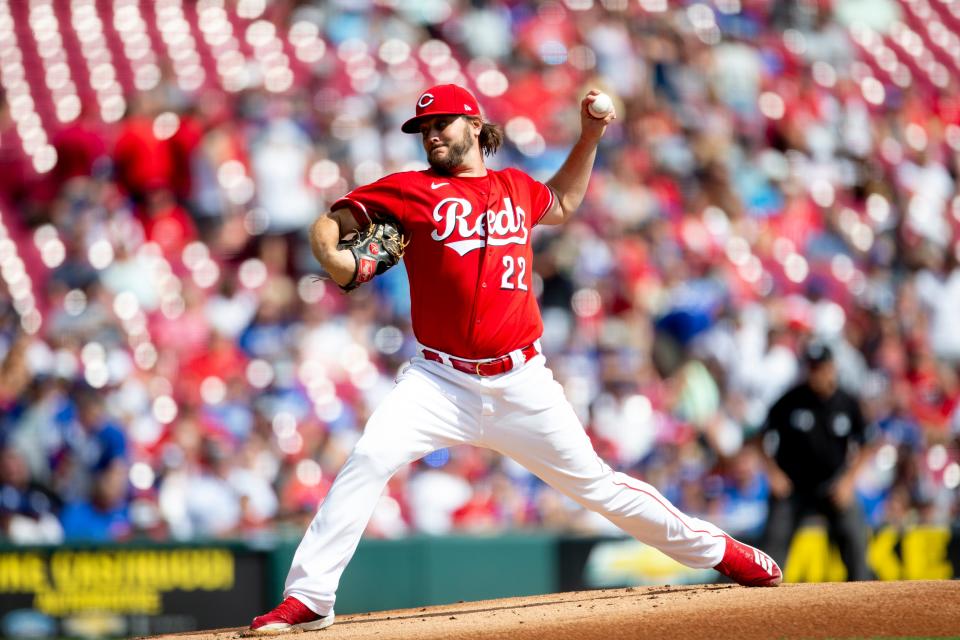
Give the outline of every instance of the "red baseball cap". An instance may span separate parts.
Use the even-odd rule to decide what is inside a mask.
[[[433,86],[419,96],[416,108],[416,115],[404,123],[401,128],[403,132],[411,134],[419,133],[419,123],[422,118],[438,115],[464,115],[481,117],[480,107],[474,95],[468,90],[456,84],[447,84]]]

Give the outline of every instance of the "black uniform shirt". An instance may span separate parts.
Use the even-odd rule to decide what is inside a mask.
[[[804,382],[784,394],[769,411],[764,432],[774,432],[779,436],[775,459],[777,463],[790,479],[799,493],[810,495],[822,495],[830,483],[846,465],[850,441],[863,444],[865,436],[864,420],[858,402],[854,397],[839,389],[828,399],[821,398]]]

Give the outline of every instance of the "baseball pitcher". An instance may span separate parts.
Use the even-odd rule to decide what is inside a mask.
[[[395,387],[370,417],[362,435],[300,543],[286,581],[284,602],[252,622],[251,630],[262,632],[325,628],[334,622],[335,592],[387,481],[399,468],[438,449],[466,443],[493,449],[518,461],[550,485],[587,508],[597,511],[634,537],[692,568],[713,568],[744,586],[775,586],[782,581],[781,569],[765,554],[728,536],[714,524],[683,514],[648,483],[612,470],[594,451],[588,437],[540,351],[541,317],[533,290],[531,234],[534,225],[559,225],[575,213],[585,194],[600,138],[616,114],[611,107],[602,118],[590,107],[600,93],[590,90],[580,104],[581,134],[558,173],[544,185],[516,168],[497,171],[486,168],[483,156],[495,153],[503,140],[500,128],[484,121],[477,99],[463,87],[451,84],[432,87],[419,96],[414,117],[402,124],[402,131],[420,136],[430,169],[392,174],[347,193],[313,224],[311,236],[313,253],[335,282],[349,291],[396,264],[402,254],[410,283],[412,322],[420,353],[398,377]]]

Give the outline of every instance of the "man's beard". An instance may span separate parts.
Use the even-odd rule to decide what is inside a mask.
[[[433,170],[437,173],[447,175],[452,174],[454,169],[461,165],[464,159],[470,150],[473,141],[471,132],[469,128],[465,128],[463,136],[459,142],[455,142],[447,145],[447,153],[442,159],[434,160],[431,156],[432,151],[427,154],[428,162]]]

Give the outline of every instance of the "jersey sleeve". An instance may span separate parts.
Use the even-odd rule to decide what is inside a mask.
[[[405,201],[403,191],[403,174],[396,173],[384,177],[372,183],[357,187],[331,204],[330,210],[345,208],[350,210],[358,224],[365,226],[375,222],[387,220],[394,220],[403,225],[405,213]]]
[[[864,417],[858,400],[854,397],[850,396],[851,437],[856,442],[862,445],[873,439],[874,433],[868,426]]]
[[[760,434],[766,434],[772,431],[779,432],[785,422],[788,418],[786,409],[787,401],[786,396],[782,396],[769,408],[765,417],[758,430]]]
[[[531,227],[539,223],[546,214],[552,207],[555,200],[555,195],[552,189],[523,172],[516,170],[508,170],[513,181],[524,191],[528,194],[530,203]]]

